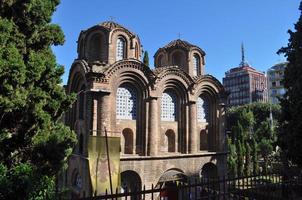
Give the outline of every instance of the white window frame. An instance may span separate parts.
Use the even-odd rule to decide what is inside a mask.
[[[120,87],[117,89],[116,98],[116,118],[119,119],[128,119],[135,120],[137,115],[137,96],[136,92],[132,89],[128,87]]]

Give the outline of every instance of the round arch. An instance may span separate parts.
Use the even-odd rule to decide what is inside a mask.
[[[218,177],[218,171],[217,167],[214,163],[210,162],[206,163],[205,163],[201,169],[200,174],[201,177],[207,179],[214,179]]]
[[[158,179],[158,183],[157,181],[156,187],[160,187],[170,185],[167,183],[172,183],[178,181],[185,182],[187,181],[187,177],[181,169],[175,168],[171,168],[169,169],[162,173],[162,174]]]
[[[127,170],[122,172],[121,173],[121,186],[123,191],[125,192],[126,191],[130,192],[141,191],[142,187],[142,181],[140,175],[136,172],[131,170]],[[136,200],[141,199],[139,195],[137,196],[131,196],[131,199]]]

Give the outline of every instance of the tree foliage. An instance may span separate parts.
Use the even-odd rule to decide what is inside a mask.
[[[148,51],[146,51],[144,52],[143,63],[147,66],[149,66],[149,60]]]
[[[288,159],[294,163],[302,167],[302,150],[301,146],[302,142],[302,88],[302,23],[302,3],[301,1],[299,9],[301,13],[297,23],[294,25],[295,30],[293,31],[289,30],[288,32],[290,36],[289,41],[287,47],[284,47],[279,50],[278,53],[283,53],[287,58],[288,64],[285,69],[284,78],[284,87],[286,88],[286,92],[283,98],[281,99],[282,113],[280,120],[280,130],[278,139],[279,139],[278,143]]]
[[[61,76],[64,72],[63,66],[58,65],[51,49],[51,45],[62,45],[64,41],[64,35],[59,26],[51,23],[51,17],[56,8],[60,0],[28,0],[24,1],[10,0],[1,0],[0,5],[0,113],[0,161],[2,166],[2,170],[0,176],[8,176],[8,180],[22,182],[27,185],[27,172],[38,174],[43,179],[48,177],[52,179],[55,174],[61,169],[76,142],[75,134],[60,121],[62,114],[71,104],[75,97],[66,95],[61,80]],[[12,179],[13,174],[17,169],[18,175],[22,180],[18,180]],[[23,187],[19,190],[23,190],[24,196],[29,193],[26,186]],[[40,181],[40,178],[29,179],[32,181]],[[27,166],[26,170],[20,170]],[[14,192],[15,189],[9,191]],[[41,185],[37,183],[32,184]]]
[[[274,118],[278,118],[280,115],[280,107],[275,105],[271,105],[267,103],[255,103],[251,104],[230,108],[227,110],[228,122],[227,126],[231,131],[229,135],[231,139],[228,143],[229,150],[236,149],[237,158],[233,159],[233,153],[229,151],[228,161],[230,174],[235,174],[236,171],[238,176],[247,175],[247,176],[252,173],[259,173],[259,160],[260,158],[264,159],[264,169],[266,172],[269,162],[269,157],[273,152],[273,150],[276,146],[276,138],[275,129],[278,125],[278,123],[273,123],[272,119],[270,119],[270,111],[272,111]],[[233,166],[238,166],[235,170]],[[231,162],[236,162],[235,165]]]

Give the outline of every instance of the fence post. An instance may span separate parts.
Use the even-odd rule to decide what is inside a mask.
[[[226,183],[225,174],[223,177],[223,200],[225,200],[226,187]]]

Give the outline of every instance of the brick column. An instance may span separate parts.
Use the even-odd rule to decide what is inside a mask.
[[[190,102],[189,109],[189,153],[191,153],[192,154],[197,152],[197,146],[198,148],[197,141],[198,140],[197,133],[197,111],[196,102]]]
[[[159,126],[158,119],[158,103],[157,98],[150,97],[149,108],[149,117],[148,136],[148,150],[147,154],[150,156],[154,156],[157,155],[158,149],[158,141],[159,143],[158,136],[158,124]]]
[[[99,119],[98,118],[99,123],[98,130],[98,135],[105,135],[105,126],[108,132],[109,130],[110,132],[110,98],[108,93],[101,93],[99,97],[99,109],[98,113]]]
[[[97,125],[98,117],[98,98],[97,100],[96,95],[90,95],[92,96],[91,101],[92,109],[91,107],[92,111],[91,109],[92,116],[90,117],[92,117],[91,130],[91,134],[95,136],[97,135],[97,131],[98,127]]]

